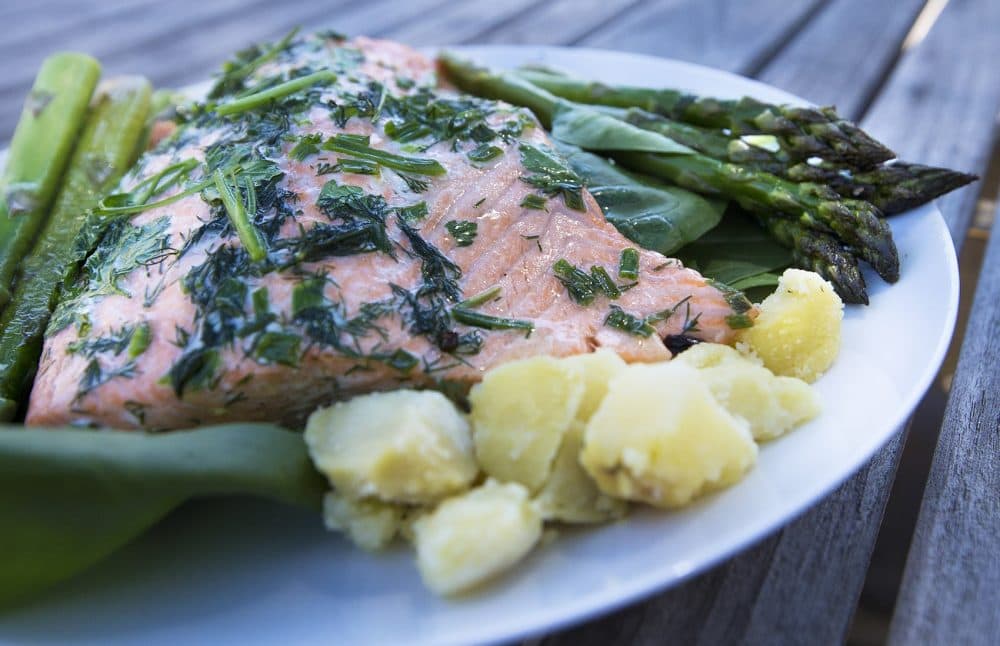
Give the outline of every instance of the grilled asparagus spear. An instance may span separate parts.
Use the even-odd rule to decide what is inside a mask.
[[[797,161],[804,161],[812,157],[820,157],[829,161],[840,162],[857,169],[867,169],[896,156],[892,151],[837,114],[832,108],[815,108],[770,104],[747,97],[737,100],[723,100],[687,94],[676,90],[621,86],[613,87],[601,83],[584,81],[549,71],[522,69],[517,72],[518,76],[558,96],[578,103],[597,104],[628,108],[636,107],[680,121],[695,125],[724,129],[734,136],[761,134],[773,135],[781,140],[783,148]]]
[[[718,131],[679,122],[640,109],[632,108],[618,112],[621,118],[634,125],[659,133],[717,159],[726,160],[757,170],[781,176],[795,182],[809,182],[827,185],[843,197],[870,202],[886,215],[894,214],[913,208],[975,180],[976,176],[951,170],[898,161],[879,165],[869,170],[855,171],[828,161],[815,159],[808,162],[792,163],[789,156],[774,139],[773,147],[755,137],[731,138]]]

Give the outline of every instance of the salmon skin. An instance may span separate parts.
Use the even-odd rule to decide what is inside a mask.
[[[318,34],[292,42],[245,51],[228,64],[208,100],[182,110],[179,128],[145,155],[97,213],[111,221],[74,283],[63,295],[51,321],[27,416],[28,425],[87,424],[121,428],[172,429],[225,421],[269,420],[298,426],[314,408],[358,393],[402,387],[467,388],[487,369],[505,361],[542,354],[564,356],[611,347],[629,362],[669,359],[665,336],[727,343],[756,313],[678,262],[650,251],[639,251],[636,277],[620,275],[622,252],[635,246],[606,222],[593,198],[549,145],[546,133],[526,110],[437,88],[433,62],[410,48],[392,42]]]

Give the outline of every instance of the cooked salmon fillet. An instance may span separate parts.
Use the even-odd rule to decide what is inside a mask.
[[[546,134],[527,111],[437,88],[432,61],[410,48],[390,42],[321,34],[272,50],[249,50],[228,66],[207,104],[188,109],[178,129],[145,156],[106,207],[113,221],[52,317],[27,417],[28,425],[79,423],[124,428],[172,429],[222,421],[271,420],[298,426],[315,407],[362,392],[407,386],[463,389],[500,362],[541,354],[564,356],[611,347],[629,362],[669,359],[663,338],[671,334],[724,343],[733,339],[732,323],[755,313],[734,311],[726,294],[680,263],[649,251],[639,251],[638,280],[623,280],[618,274],[623,250],[635,247],[603,218],[600,208],[549,147]],[[616,287],[604,293],[582,293],[573,279],[603,269]],[[286,84],[319,73],[296,89]]]

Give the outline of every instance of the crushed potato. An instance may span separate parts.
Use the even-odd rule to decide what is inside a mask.
[[[549,357],[537,357],[503,364],[487,372],[481,383],[475,386],[470,393],[471,415],[476,456],[486,474],[505,482],[519,482],[534,492],[545,482],[565,432],[574,418],[585,391],[582,366]]]
[[[528,489],[517,483],[501,484],[491,479],[480,487],[442,502],[436,509],[417,520],[413,526],[418,568],[427,586],[440,595],[453,595],[466,591],[500,574],[525,557],[541,538],[543,526],[541,514],[530,501]]]
[[[627,510],[627,502],[605,495],[580,464],[579,457],[582,446],[584,424],[576,419],[564,436],[562,444],[555,459],[550,476],[536,497],[536,501],[545,519],[570,523],[593,523],[604,522],[623,517]]]
[[[701,493],[726,486],[737,481],[756,460],[757,449],[746,423],[733,416],[718,403],[695,369],[680,362],[669,362],[661,364],[635,365],[611,380],[607,395],[585,428],[581,462],[602,491],[615,497],[644,502],[661,507],[677,507],[685,504]]]
[[[764,301],[754,327],[742,333],[742,351],[712,343],[697,344],[668,363],[627,365],[616,353],[606,350],[566,358],[538,357],[504,364],[488,371],[470,393],[471,411],[467,420],[449,400],[434,392],[399,391],[366,395],[313,413],[305,434],[313,461],[336,488],[324,500],[325,523],[369,551],[381,550],[398,536],[414,544],[422,580],[436,593],[448,596],[465,592],[511,568],[540,543],[545,522],[600,523],[624,517],[632,500],[666,508],[684,506],[700,495],[735,483],[757,461],[757,442],[777,437],[819,414],[819,399],[807,383],[828,369],[838,350],[842,304],[827,283],[812,273],[789,269],[783,276],[777,293]],[[490,478],[470,490],[481,469]]]
[[[746,421],[755,440],[760,441],[776,438],[819,414],[820,408],[818,394],[803,381],[792,377],[776,376],[761,364],[759,359],[747,356],[728,346],[717,344],[701,343],[680,354],[676,360],[696,368],[716,399],[733,415]]]
[[[399,390],[385,393],[374,393],[313,412],[308,421],[305,436],[314,465],[330,480],[338,494],[356,499],[374,498],[382,501],[412,504],[427,504],[468,489],[478,473],[468,422],[452,403],[439,392]]]
[[[777,375],[797,377],[811,384],[831,366],[839,351],[843,303],[830,284],[816,273],[797,269],[787,269],[780,279],[777,289],[760,304],[760,313],[753,326],[741,332],[740,341],[761,359],[766,367]]]
[[[323,505],[324,523],[328,529],[344,533],[354,544],[368,551],[378,551],[388,546],[401,530],[406,514],[405,507],[376,500],[354,500],[340,495],[335,492],[328,492],[324,498]]]

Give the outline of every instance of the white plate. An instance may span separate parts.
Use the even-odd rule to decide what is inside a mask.
[[[756,467],[743,482],[688,509],[673,513],[642,512],[617,525],[565,533],[529,558],[516,572],[474,597],[459,601],[440,601],[424,589],[406,547],[382,556],[366,555],[321,528],[317,516],[256,501],[210,501],[186,506],[142,539],[88,573],[56,589],[37,602],[0,617],[0,638],[18,643],[63,642],[170,644],[185,643],[386,643],[431,644],[500,641],[539,633],[604,612],[679,582],[729,556],[791,520],[858,469],[905,422],[937,371],[952,333],[958,302],[957,264],[949,235],[938,209],[928,206],[891,219],[902,262],[902,280],[890,288],[868,275],[873,306],[847,308],[841,354],[834,368],[816,385],[826,408],[821,418],[782,439],[763,446]],[[730,74],[682,62],[597,50],[521,47],[473,47],[456,49],[494,67],[539,62],[604,81],[685,88],[701,94],[730,97],[748,94],[773,102],[802,102],[782,91]]]

